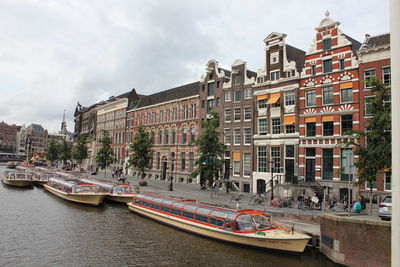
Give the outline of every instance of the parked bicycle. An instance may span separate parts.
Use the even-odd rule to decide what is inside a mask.
[[[263,194],[253,194],[253,195],[250,199],[248,204],[251,205],[249,204],[257,205],[266,204],[268,199],[267,198],[266,194],[265,193]]]

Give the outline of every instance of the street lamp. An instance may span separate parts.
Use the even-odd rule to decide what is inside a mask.
[[[274,185],[273,178],[274,178],[273,175],[275,165],[275,161],[274,159],[270,161],[269,161],[271,169],[271,181],[270,179],[271,187],[271,202],[274,198],[274,187],[273,183]]]
[[[175,160],[176,159],[172,158],[171,163],[171,171],[170,182],[170,186],[169,191],[173,191],[173,172],[174,168]]]

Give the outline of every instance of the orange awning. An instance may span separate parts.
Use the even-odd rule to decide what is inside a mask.
[[[280,94],[279,92],[277,93],[272,93],[268,101],[267,100],[267,104],[273,104],[277,102],[280,98]]]
[[[240,152],[233,152],[233,161],[240,161]]]
[[[305,122],[316,122],[316,117],[306,117],[305,120]]]
[[[327,116],[322,116],[322,121],[325,122],[329,122],[334,121],[334,116],[332,115],[325,115]]]
[[[257,100],[262,100],[267,98],[267,94],[262,94],[264,95],[259,95],[257,96]]]
[[[294,115],[292,116],[285,116],[284,119],[284,125],[290,125],[295,124],[295,117]]]
[[[346,83],[341,83],[340,85],[340,89],[351,88],[352,88],[353,85],[352,82],[344,82]]]

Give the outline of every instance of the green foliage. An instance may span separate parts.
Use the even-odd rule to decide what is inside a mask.
[[[47,160],[48,160],[52,163],[55,161],[59,160],[60,156],[60,149],[61,149],[59,144],[53,140],[52,139],[48,146],[47,151]]]
[[[132,165],[140,170],[143,175],[145,169],[149,167],[152,157],[153,153],[152,149],[153,145],[152,139],[146,131],[145,133],[144,127],[141,125],[137,127],[137,133],[134,139],[132,144],[130,146],[132,153],[128,161],[129,164]]]
[[[368,181],[371,184],[375,184],[378,170],[391,169],[391,109],[390,104],[386,101],[390,99],[390,89],[378,80],[376,78],[372,78],[367,84],[372,87],[372,92],[375,96],[370,101],[372,117],[367,121],[366,128],[367,131],[353,131],[357,137],[357,142],[351,141],[345,144],[347,147],[354,146],[354,154],[358,156],[356,159],[354,164],[358,171],[358,184],[363,184]]]
[[[219,135],[220,133],[216,131],[220,124],[220,120],[219,115],[216,111],[211,110],[208,115],[209,115],[210,119],[204,120],[202,124],[202,128],[203,130],[198,140],[197,139],[197,144],[199,147],[199,158],[195,163],[197,167],[195,171],[191,173],[191,177],[195,177],[201,174],[203,180],[208,180],[211,185],[213,180],[218,178],[224,164],[223,159],[225,149],[225,145],[222,143],[220,143]]]
[[[73,149],[72,154],[73,159],[75,159],[79,165],[83,162],[83,160],[87,158],[88,156],[88,149],[87,145],[89,141],[86,139],[88,139],[88,135],[87,134],[83,134],[78,137],[76,145]]]
[[[113,155],[111,145],[111,139],[109,135],[108,131],[103,130],[102,132],[102,136],[99,142],[101,145],[101,147],[97,154],[96,158],[96,162],[98,166],[102,169],[105,169],[113,163]]]
[[[63,161],[64,162],[71,159],[71,154],[72,146],[65,141],[65,139],[63,139],[63,141],[60,146],[59,153],[59,159]]]

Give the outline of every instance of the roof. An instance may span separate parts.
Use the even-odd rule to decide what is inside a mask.
[[[225,74],[225,76],[230,77],[231,73],[232,72],[223,68],[220,68],[219,66],[218,71],[218,72],[222,72],[220,71],[223,70]]]
[[[163,91],[150,95],[144,96],[138,101],[136,105],[132,105],[128,108],[140,108],[161,103],[182,98],[198,95],[199,93],[200,83],[197,81],[192,83],[184,85]]]
[[[296,63],[296,68],[299,73],[301,72],[304,65],[305,60],[305,56],[306,52],[290,45],[286,44],[286,52],[288,61],[295,61]]]
[[[369,37],[371,36],[367,35],[367,39],[363,42],[363,45],[361,49],[365,49],[373,47],[381,46],[390,45],[390,33],[384,33],[386,34],[382,34],[375,36]]]
[[[44,129],[41,125],[35,124],[31,124],[25,129],[29,130],[38,131],[44,131]]]
[[[361,46],[361,43],[360,42],[345,34],[343,34],[345,37],[346,38],[352,43],[352,47],[353,55],[357,57],[357,52]]]
[[[246,74],[248,78],[255,77],[257,77],[257,73],[253,71],[247,70],[246,69]]]

